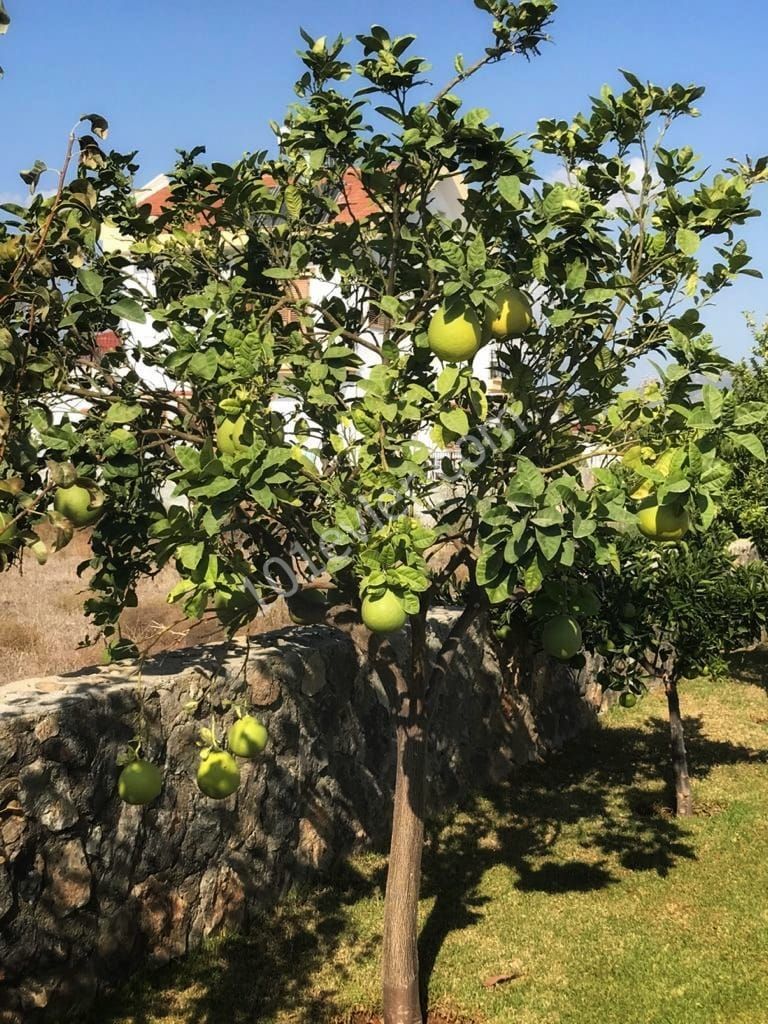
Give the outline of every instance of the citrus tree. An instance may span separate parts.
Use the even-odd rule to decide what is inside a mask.
[[[202,162],[203,150],[180,154],[164,209],[153,219],[132,193],[133,156],[103,152],[106,121],[90,114],[73,133],[53,197],[36,190],[29,207],[5,206],[0,287],[0,557],[6,566],[47,554],[38,524],[52,524],[59,548],[83,525],[90,525],[92,589],[86,608],[113,644],[119,642],[118,617],[142,577],[172,562],[181,579],[168,596],[191,618],[216,617],[233,631],[282,593],[299,621],[325,621],[345,630],[378,672],[389,696],[397,753],[392,833],[384,916],[383,1001],[386,1024],[421,1022],[416,938],[430,717],[463,634],[487,621],[492,608],[528,601],[542,591],[549,601],[543,636],[555,656],[570,657],[581,638],[569,594],[598,566],[620,571],[617,537],[636,528],[645,502],[644,528],[661,536],[671,516],[698,530],[712,521],[722,461],[709,433],[680,448],[676,486],[664,487],[637,435],[647,416],[682,434],[708,413],[696,379],[719,377],[723,364],[704,337],[698,309],[749,266],[737,228],[754,214],[750,189],[765,176],[765,162],[733,164],[707,181],[690,148],[666,148],[665,133],[675,121],[695,115],[699,86],[653,86],[624,71],[626,91],[604,90],[572,121],[542,120],[531,138],[506,133],[483,109],[464,110],[459,93],[465,80],[508,55],[537,55],[556,5],[549,0],[475,0],[491,20],[488,44],[472,64],[457,56],[454,79],[436,93],[427,87],[427,62],[412,54],[413,36],[393,37],[380,25],[357,37],[354,60],[346,40],[305,37],[297,99],[276,132],[275,152],[249,155],[232,165]],[[205,734],[203,792],[222,797],[235,790],[239,732],[228,752],[213,728]],[[626,389],[632,369],[653,352],[666,356],[665,379],[680,386],[646,395]],[[426,647],[429,611],[447,598],[458,604],[450,631],[437,652]],[[473,370],[473,357],[493,345],[502,383],[494,392]],[[158,793],[158,776],[121,777],[124,798],[144,802]],[[642,465],[654,486],[643,499],[632,499],[626,466]],[[388,637],[408,622],[409,662],[398,663]],[[433,198],[452,182],[463,198],[452,215]],[[93,337],[111,329],[121,344],[97,353]],[[37,164],[24,178],[34,187],[46,169]],[[436,473],[434,451],[453,453]],[[176,500],[162,500],[170,480]]]
[[[620,691],[619,704],[631,708],[651,684],[661,680],[665,690],[669,716],[672,775],[677,815],[688,816],[694,812],[679,691],[679,681],[722,668],[724,656],[759,640],[768,616],[768,573],[763,562],[735,566],[727,550],[728,532],[719,529],[682,544],[671,544],[665,549],[652,549],[628,539],[622,552],[622,575],[604,576],[598,589],[602,600],[600,611],[590,626],[589,640],[605,660],[601,675],[606,686]]]
[[[734,446],[728,455],[733,471],[723,503],[724,517],[739,537],[752,539],[764,559],[768,553],[768,477],[762,465],[740,446]],[[740,403],[766,403],[768,399],[768,320],[760,324],[750,315],[748,322],[754,338],[754,346],[749,357],[735,365],[733,372],[733,390]],[[768,426],[764,419],[753,428],[762,451],[768,444]]]

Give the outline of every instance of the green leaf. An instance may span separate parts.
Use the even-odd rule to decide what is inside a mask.
[[[535,464],[525,457],[520,457],[517,461],[517,470],[511,482],[511,487],[516,492],[520,492],[537,498],[544,492],[546,485],[544,476]]]
[[[77,276],[78,280],[85,291],[94,297],[98,297],[103,292],[104,281],[100,274],[91,269],[83,268],[78,272]]]
[[[734,432],[729,432],[729,437],[737,444],[745,449],[761,462],[766,462],[766,452],[763,443],[758,436],[753,433],[741,434]]]
[[[567,268],[566,288],[571,291],[577,291],[582,289],[586,281],[587,275],[587,267],[585,263],[578,260],[568,264]]]
[[[702,393],[703,403],[706,410],[713,421],[719,420],[722,412],[724,397],[722,391],[708,383],[703,386]]]
[[[176,555],[178,559],[185,568],[190,571],[196,569],[202,559],[205,549],[204,544],[201,542],[194,544],[188,544],[180,545],[177,550]]]
[[[140,305],[136,300],[129,298],[124,298],[110,306],[110,312],[121,319],[140,324],[144,323],[146,319],[145,313]]]
[[[486,266],[487,258],[485,245],[482,237],[478,232],[471,242],[467,251],[467,266],[470,271],[476,271],[481,270]]]
[[[555,528],[551,528],[548,530],[537,528],[535,532],[537,544],[545,558],[550,562],[555,557],[561,546],[562,538],[560,531]]]
[[[455,434],[463,436],[469,433],[469,421],[465,412],[459,408],[454,410],[446,411],[440,413],[439,418],[442,425]]]
[[[105,417],[105,421],[109,423],[114,423],[123,424],[131,422],[138,418],[142,412],[142,406],[139,404],[130,404],[122,402],[117,402],[110,405]]]
[[[216,375],[218,367],[218,358],[215,350],[210,349],[200,352],[196,352],[193,356],[188,365],[188,370],[191,375],[207,380],[212,380]]]
[[[519,178],[515,176],[503,176],[498,179],[497,185],[499,193],[506,202],[515,209],[519,209],[522,205],[521,196],[521,183]]]
[[[576,513],[573,522],[573,537],[577,539],[585,538],[593,534],[597,528],[597,524],[595,520],[591,518],[583,518]]]
[[[502,552],[498,550],[492,550],[489,552],[483,552],[478,559],[476,567],[476,580],[479,586],[485,586],[496,581],[501,571],[505,569],[505,565]]]
[[[538,559],[535,559],[525,570],[523,578],[523,585],[528,592],[532,593],[538,590],[543,582],[544,574],[540,566]]]
[[[438,394],[443,397],[452,392],[453,389],[460,376],[460,369],[455,366],[448,365],[442,370],[437,379],[436,386]]]
[[[676,233],[676,245],[686,256],[693,257],[700,247],[701,241],[698,235],[694,231],[683,228],[679,228]]]
[[[287,268],[269,268],[262,271],[263,276],[275,279],[289,280],[297,277],[297,273],[295,270]]]

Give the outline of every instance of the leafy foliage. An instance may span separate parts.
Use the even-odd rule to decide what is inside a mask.
[[[763,417],[755,422],[753,435],[747,447],[734,444],[728,456],[734,471],[723,502],[724,518],[739,536],[752,538],[764,557],[768,554],[768,475],[765,471],[764,453],[768,444],[768,421]],[[759,326],[753,319],[748,318],[756,341],[751,357],[735,366],[733,376],[733,392],[741,408],[749,408],[753,402],[755,408],[761,408],[768,398],[768,322]],[[760,460],[759,464],[752,458],[756,454]]]
[[[688,505],[699,527],[710,524],[727,471],[718,452],[725,441],[760,456],[751,431],[763,408],[721,390],[725,362],[703,333],[698,308],[750,266],[737,229],[755,214],[750,189],[766,177],[765,162],[732,164],[708,181],[690,149],[666,150],[665,133],[675,121],[698,114],[699,86],[651,86],[625,71],[626,91],[605,89],[573,122],[541,120],[530,143],[490,122],[485,109],[464,110],[454,89],[479,67],[512,52],[537,53],[555,5],[545,0],[518,4],[479,2],[492,16],[492,43],[472,68],[458,62],[456,80],[428,101],[422,97],[426,61],[412,55],[413,37],[392,37],[379,25],[357,38],[359,58],[350,62],[346,41],[306,38],[296,102],[276,131],[279,152],[251,154],[234,165],[201,162],[202,149],[182,153],[172,175],[170,200],[154,220],[132,191],[133,156],[101,150],[107,121],[90,113],[73,134],[54,197],[37,192],[42,166],[28,176],[34,192],[30,207],[7,206],[0,239],[0,366],[2,505],[21,530],[0,556],[11,562],[27,549],[42,554],[36,523],[47,515],[65,544],[72,530],[49,506],[50,495],[69,478],[89,481],[104,497],[93,538],[94,594],[87,607],[108,634],[140,577],[172,561],[183,578],[170,596],[190,617],[219,613],[235,629],[279,588],[315,578],[355,606],[362,590],[394,586],[412,614],[423,614],[462,562],[487,602],[499,605],[599,566],[620,567],[616,537],[633,526],[639,501]],[[535,304],[536,325],[522,338],[497,344],[504,389],[495,395],[467,367],[435,365],[426,341],[429,318],[439,302],[458,299],[484,320],[499,311],[494,297],[508,284],[527,289]],[[430,445],[460,452],[462,481],[449,492],[431,470]],[[650,388],[626,390],[631,368],[655,352],[670,359]],[[463,217],[451,219],[430,198],[461,181]],[[107,353],[94,349],[94,336],[113,330],[122,343]],[[236,444],[221,444],[216,430],[240,418]],[[551,181],[540,160],[562,160],[566,181]],[[674,469],[666,477],[654,467],[660,449],[671,451]],[[301,284],[316,279],[339,283],[321,298]],[[363,214],[350,216],[352,190],[367,197]],[[277,400],[296,411],[283,418],[273,411]],[[77,172],[66,176],[71,152],[79,151]],[[169,480],[179,504],[160,499]],[[658,449],[639,442],[641,433],[658,439]]]
[[[736,566],[727,550],[728,531],[715,530],[689,543],[652,548],[628,541],[622,555],[622,575],[604,574],[597,584],[602,608],[591,624],[591,643],[607,659],[604,683],[612,688],[641,693],[647,682],[666,673],[674,678],[695,676],[721,663],[724,655],[759,641],[768,620],[768,566],[762,561]]]

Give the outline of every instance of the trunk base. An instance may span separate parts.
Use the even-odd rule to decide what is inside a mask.
[[[350,1016],[338,1019],[335,1024],[384,1024],[382,1015],[375,1013],[371,1013],[367,1011],[356,1011]],[[471,1019],[463,1017],[458,1017],[454,1015],[447,1015],[438,1011],[428,1013],[425,1023],[420,1020],[418,1024],[476,1024]]]

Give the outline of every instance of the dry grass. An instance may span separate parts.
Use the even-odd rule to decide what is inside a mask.
[[[0,575],[0,685],[20,678],[63,673],[100,663],[104,654],[104,643],[96,638],[96,630],[83,613],[82,607],[88,593],[88,575],[78,578],[75,568],[90,556],[87,535],[81,533],[62,551],[52,555],[45,566],[39,566],[33,558],[25,559],[22,570],[15,567]],[[178,577],[172,568],[166,568],[157,578],[143,581],[138,590],[138,606],[124,611],[120,624],[123,635],[143,648],[148,643],[155,652],[221,639],[224,634],[216,622],[191,623],[183,619],[179,608],[166,604],[166,595]],[[282,601],[270,606],[252,624],[250,632],[259,633],[291,624]]]

